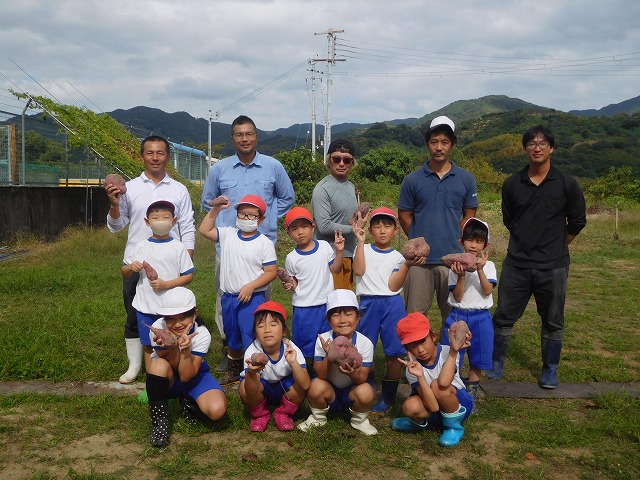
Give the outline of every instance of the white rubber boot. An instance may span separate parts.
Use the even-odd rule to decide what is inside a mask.
[[[369,412],[359,412],[353,411],[350,407],[351,418],[350,425],[355,429],[366,435],[376,435],[378,432],[376,428],[372,425],[370,423],[368,419]]]
[[[329,407],[323,408],[325,409],[319,408],[310,407],[311,415],[304,421],[299,424],[297,428],[303,431],[307,431],[311,427],[318,427],[326,425],[327,421],[327,415],[329,411]]]
[[[141,368],[142,364],[144,349],[143,345],[140,342],[140,338],[125,338],[126,345],[126,349],[129,362],[128,370],[119,378],[119,382],[123,384],[128,384],[132,383],[136,380]]]

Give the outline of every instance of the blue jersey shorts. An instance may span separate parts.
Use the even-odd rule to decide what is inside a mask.
[[[376,346],[379,336],[382,341],[384,355],[392,357],[402,357],[407,354],[404,346],[403,346],[397,333],[396,327],[399,320],[406,316],[406,312],[403,299],[400,294],[389,296],[372,296],[362,295],[360,298],[360,318],[357,330],[366,336]]]
[[[315,346],[318,335],[331,329],[326,317],[326,304],[306,307],[293,307],[292,330],[294,344],[299,347],[305,358],[313,358],[315,353]]]
[[[475,310],[467,309],[462,309],[454,307],[444,323],[444,329],[441,343],[444,345],[449,345],[448,331],[450,327],[455,321],[464,320],[467,324],[472,335],[470,348],[468,348],[469,362],[470,366],[482,370],[488,370],[492,368],[493,343],[494,333],[493,323],[491,313],[486,309],[479,309]],[[461,365],[466,351],[462,350],[460,352],[459,365]]]
[[[254,292],[249,302],[245,303],[239,302],[237,294],[224,293],[221,299],[224,331],[228,345],[230,350],[245,350],[250,346],[254,339],[254,333],[253,329],[254,319],[254,312],[258,306],[265,302],[266,295],[264,291]]]

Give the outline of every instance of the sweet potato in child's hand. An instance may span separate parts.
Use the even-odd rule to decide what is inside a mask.
[[[441,257],[441,261],[443,265],[449,268],[456,262],[461,263],[463,266],[465,271],[470,272],[475,272],[477,269],[477,258],[474,254],[470,253],[453,253]]]
[[[417,257],[427,257],[430,251],[430,247],[426,241],[424,237],[417,237],[407,241],[401,250],[401,254],[408,260],[411,260]]]
[[[177,343],[177,337],[172,333],[169,330],[156,328],[143,322],[143,324],[149,328],[155,335],[159,339],[161,340],[164,347],[171,347]]]
[[[107,175],[104,180],[104,186],[106,187],[111,185],[115,185],[119,188],[119,192],[121,195],[125,194],[127,190],[126,183],[122,176],[116,173],[112,173]]]
[[[143,262],[143,268],[145,271],[147,278],[151,281],[157,280],[158,276],[157,272],[148,262],[144,261]]]
[[[218,197],[209,202],[209,204],[213,207],[224,206],[230,203],[228,197],[222,195]]]
[[[358,211],[360,212],[362,220],[366,217],[370,210],[370,202],[364,202],[359,205],[357,209],[354,213],[352,217],[351,222],[354,223],[357,221],[357,215]]]
[[[449,329],[449,333],[448,331],[450,345],[453,346],[456,351],[462,347],[466,341],[466,336],[469,331],[468,324],[464,321],[460,320],[453,323]]]
[[[255,365],[265,366],[268,362],[268,358],[266,354],[261,352],[256,352],[251,355],[251,362]]]
[[[289,283],[293,282],[293,279],[283,267],[278,267],[277,270],[277,275],[280,280],[285,283]]]
[[[330,363],[334,363],[344,368],[348,365],[354,368],[359,368],[362,364],[363,360],[361,355],[351,341],[346,336],[338,336],[330,343],[327,357]]]

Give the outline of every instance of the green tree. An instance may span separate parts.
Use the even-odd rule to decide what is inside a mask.
[[[401,183],[405,175],[416,169],[421,162],[416,154],[412,153],[405,148],[394,146],[386,146],[370,150],[364,155],[358,158],[358,164],[355,176],[371,180],[385,181],[389,183]]]
[[[313,189],[318,182],[327,174],[327,170],[321,156],[317,155],[312,158],[312,151],[305,147],[300,147],[292,151],[280,151],[275,156],[283,165],[291,180],[296,194],[296,203],[301,204],[310,203]]]

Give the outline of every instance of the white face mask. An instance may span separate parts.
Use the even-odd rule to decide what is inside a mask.
[[[240,230],[246,233],[248,233],[256,231],[258,227],[258,220],[242,219],[236,219],[236,227]]]
[[[150,220],[149,225],[154,235],[159,236],[164,236],[168,234],[171,230],[173,226],[173,220],[167,219],[169,220]]]

